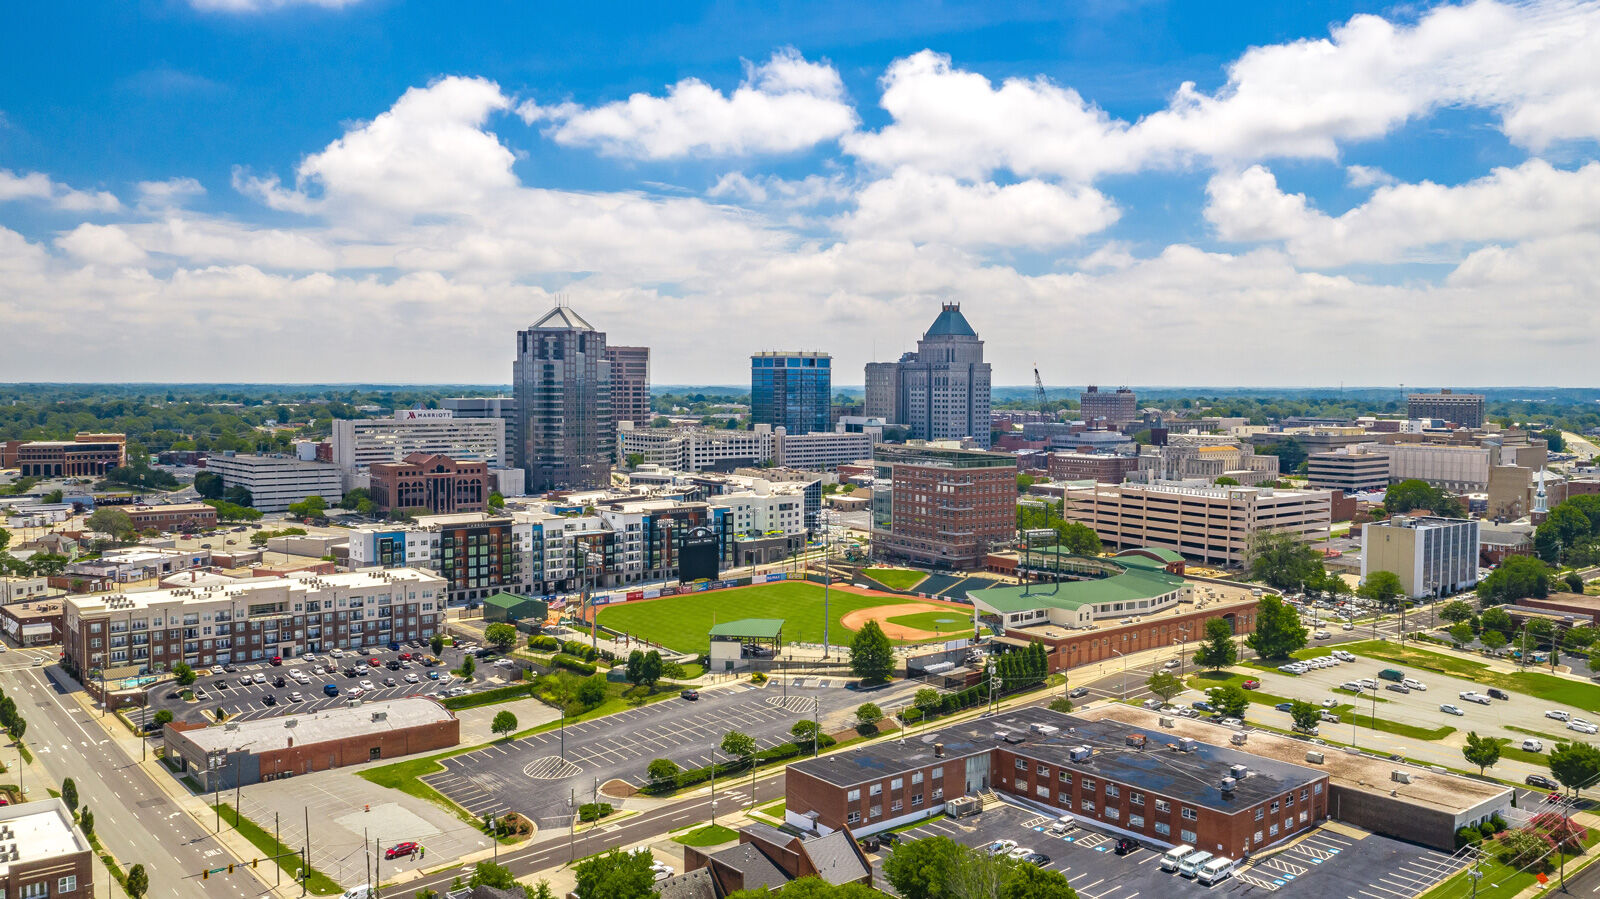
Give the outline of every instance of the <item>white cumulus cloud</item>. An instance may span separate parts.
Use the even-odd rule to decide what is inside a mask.
[[[82,191],[57,182],[44,173],[35,172],[19,175],[10,170],[0,168],[0,202],[15,200],[35,200],[44,202],[60,210],[85,213],[108,213],[120,211],[123,206],[113,193],[102,191]]]
[[[947,175],[929,174],[903,166],[890,177],[868,185],[857,195],[857,209],[841,221],[840,230],[847,235],[910,240],[917,243],[938,242],[956,246],[1014,246],[1034,249],[1061,246],[1107,228],[1117,220],[1120,214],[1108,197],[1091,187],[1065,187],[1036,180],[1004,185],[992,183],[964,184]]]
[[[551,120],[547,133],[557,144],[595,147],[605,154],[635,158],[666,159],[693,156],[736,156],[797,151],[842,136],[854,128],[857,119],[836,69],[825,63],[807,61],[795,50],[782,50],[762,65],[747,66],[746,79],[729,95],[698,79],[690,77],[670,86],[663,97],[638,92],[625,100],[588,108],[567,104],[545,108],[528,101],[518,111],[527,121]]]

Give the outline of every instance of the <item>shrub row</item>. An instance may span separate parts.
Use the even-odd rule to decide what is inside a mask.
[[[554,637],[546,635],[529,636],[528,643],[528,648],[536,650],[558,650],[561,646],[561,642]]]
[[[1490,818],[1475,826],[1471,825],[1461,827],[1456,832],[1455,837],[1456,845],[1458,849],[1470,844],[1475,844],[1491,838],[1507,829],[1508,825],[1504,818],[1497,813]]]
[[[566,640],[561,645],[561,651],[565,654],[576,657],[584,662],[592,662],[600,655],[595,648],[578,640]]]
[[[649,783],[641,792],[653,794],[666,793],[707,782],[711,779],[713,769],[718,777],[747,772],[748,768],[743,759],[734,759],[711,766],[681,771],[674,779]],[[803,746],[790,741],[770,748],[758,751],[753,758],[757,767],[775,762],[791,759],[811,752],[809,742]],[[818,736],[817,747],[819,751],[832,747],[837,741],[825,734]]]
[[[554,667],[558,667],[584,675],[593,675],[597,669],[595,665],[569,654],[563,652],[553,656],[551,662]]]
[[[598,820],[612,814],[614,810],[610,803],[587,803],[579,806],[579,816],[581,821],[590,822]]]
[[[491,689],[485,691],[447,698],[441,704],[446,708],[452,710],[466,709],[530,696],[530,685],[523,683]]]

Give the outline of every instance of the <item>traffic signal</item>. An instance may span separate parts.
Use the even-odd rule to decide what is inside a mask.
[[[202,880],[208,880],[210,875],[210,868],[202,871]]]
[[[227,872],[230,874],[234,873],[234,864],[230,862],[227,866]]]
[[[258,867],[259,858],[253,858],[251,862],[251,867],[254,869]]]

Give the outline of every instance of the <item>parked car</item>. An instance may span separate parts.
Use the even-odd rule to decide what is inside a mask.
[[[1543,744],[1541,740],[1531,738],[1527,738],[1522,741],[1521,748],[1525,751],[1538,753],[1543,751]]]
[[[277,702],[277,699],[275,695],[269,693],[262,696],[262,701],[263,705],[268,707],[275,706]]]
[[[1509,701],[1511,697],[1509,693],[1501,689],[1492,687],[1487,690],[1488,695],[1494,699]]]
[[[698,691],[692,688],[681,691],[680,695],[682,699],[693,701],[698,700],[699,696]],[[430,678],[437,679],[437,671],[430,671]]]
[[[1464,716],[1464,711],[1455,705],[1449,704],[1443,704],[1439,706],[1439,711],[1456,716]]]
[[[395,845],[389,848],[385,852],[385,859],[392,859],[409,856],[416,852],[418,848],[418,843],[407,841]]]
[[[304,701],[304,697],[302,693],[296,691],[289,694],[289,699],[291,702],[298,703]]]
[[[1462,700],[1486,705],[1491,704],[1492,700],[1486,695],[1473,691],[1469,690],[1458,693],[1458,698]]]
[[[1069,698],[1080,698],[1089,695],[1089,688],[1085,686],[1081,686],[1071,690],[1068,694]]]
[[[440,680],[440,673],[436,670],[430,670],[428,673],[428,679],[435,681]]]
[[[1035,852],[1030,852],[1021,857],[1021,861],[1042,868],[1046,866],[1050,863],[1050,857],[1041,853]]]
[[[407,673],[404,677],[405,682],[411,684],[416,684],[420,682],[420,678],[414,673]]]
[[[1542,789],[1557,790],[1561,788],[1559,783],[1547,776],[1536,774],[1530,774],[1525,779],[1525,784]]]
[[[1260,688],[1261,684],[1259,680],[1251,678],[1244,681],[1241,685],[1242,688],[1248,690],[1252,690]]]
[[[1132,839],[1124,837],[1117,840],[1114,851],[1118,855],[1126,855],[1139,848],[1138,843]]]
[[[362,680],[358,686],[363,690],[368,691],[372,691],[376,689],[374,683],[370,680]]]
[[[339,688],[334,684],[330,683],[324,685],[323,690],[324,694],[330,697],[337,697],[339,694]]]
[[[1315,639],[1328,639],[1331,637],[1331,633],[1325,630],[1317,630],[1314,635]]]
[[[1180,667],[1182,664],[1181,660],[1177,659],[1170,659],[1162,666],[1167,669],[1172,669]]]
[[[1378,674],[1378,678],[1395,682],[1403,682],[1406,676],[1401,670],[1391,668],[1381,670]]]
[[[1385,686],[1386,690],[1408,695],[1411,691],[1411,688],[1401,683],[1390,683]]]
[[[1012,840],[1002,839],[993,842],[984,847],[986,852],[992,855],[1004,855],[1008,854],[1017,846],[1016,842]]]
[[[386,687],[393,687],[398,685],[398,681],[392,676],[385,678],[383,682]]]
[[[1424,683],[1412,678],[1408,677],[1401,683],[1411,690],[1418,691],[1426,691],[1427,687]]]
[[[1289,702],[1282,702],[1275,705],[1275,709],[1284,712],[1290,712],[1293,707],[1293,703]]]
[[[1214,709],[1209,702],[1202,700],[1191,703],[1191,708],[1197,711],[1208,712],[1214,711]]]
[[[1595,724],[1578,719],[1574,719],[1566,724],[1567,729],[1577,732],[1592,735],[1600,733],[1600,729]]]
[[[1571,717],[1570,713],[1560,710],[1549,710],[1544,713],[1544,717],[1564,722],[1569,721]]]

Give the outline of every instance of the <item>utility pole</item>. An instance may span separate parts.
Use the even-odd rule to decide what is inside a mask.
[[[820,697],[814,695],[814,723],[816,726],[813,736],[813,754],[814,758],[818,756],[819,751],[820,733]]]
[[[309,807],[304,805],[303,809],[305,816],[305,843],[302,852],[301,884],[303,897],[306,893],[309,874],[310,839],[309,834]]]
[[[575,860],[574,851],[575,829],[577,821],[577,813],[575,801],[575,790],[569,787],[569,798],[568,803],[571,816],[569,831],[569,865]]]
[[[831,580],[829,573],[829,556],[831,548],[831,529],[829,525],[831,518],[828,511],[819,511],[819,517],[823,521],[824,535],[823,570],[824,588],[824,613],[823,624],[824,650],[823,659],[827,659],[830,653],[829,644],[829,604]]]
[[[281,849],[283,845],[281,842],[281,833],[279,823],[279,813],[274,811],[274,836],[276,845]],[[281,862],[276,865],[277,871],[275,882],[275,887],[280,886],[282,869]],[[277,862],[276,857],[273,861]]]
[[[382,857],[380,839],[374,834],[373,843],[373,875],[371,880],[372,888],[371,895],[373,899],[379,899],[381,876],[379,869]]]
[[[372,882],[372,862],[371,845],[367,839],[367,832],[365,828],[363,830],[363,843],[365,856],[364,863],[364,872],[363,877],[370,885]]]

